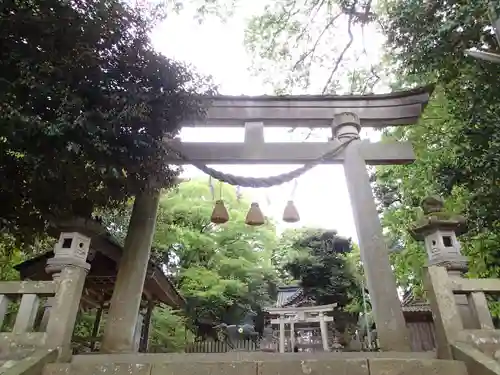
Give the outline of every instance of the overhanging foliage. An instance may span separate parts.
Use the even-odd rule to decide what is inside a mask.
[[[176,134],[180,121],[204,115],[196,94],[213,92],[205,79],[192,72],[189,67],[166,58],[152,49],[148,34],[153,23],[148,15],[117,0],[68,1],[48,0],[21,1],[7,0],[0,4],[0,122],[1,226],[25,241],[45,228],[47,214],[59,215],[76,214],[88,216],[94,207],[109,207],[121,204],[129,197],[152,184],[169,187],[179,170],[166,165],[163,160],[167,152],[162,143],[163,136]]]

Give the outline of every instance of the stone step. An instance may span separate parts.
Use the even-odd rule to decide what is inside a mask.
[[[469,375],[500,375],[500,363],[495,357],[491,355],[491,349],[484,352],[478,347],[465,342],[456,342],[452,347],[453,356],[466,364],[469,370]]]
[[[19,360],[23,358],[27,357],[34,353],[35,349],[33,348],[16,348],[16,349],[9,351],[4,352],[0,352],[0,361],[13,360]]]
[[[76,356],[71,364],[48,364],[41,375],[201,375],[330,375],[334,374],[353,375],[468,375],[465,365],[461,362],[440,360],[429,358],[401,358],[363,357],[361,352],[357,359],[354,355],[344,359],[339,356],[332,358],[322,356],[317,358],[299,359],[293,355],[271,353],[266,356],[258,355],[259,359],[230,359],[230,356],[206,356],[204,360],[189,359],[193,355],[187,354],[176,357],[185,359],[172,361],[172,356],[159,354],[131,355],[96,355]],[[116,359],[122,357],[122,362]],[[101,357],[97,359],[91,357]]]
[[[32,348],[16,348],[15,350],[0,353],[0,375],[7,371],[10,368],[14,366],[21,360],[33,354],[35,350]]]
[[[17,364],[18,361],[16,360],[0,360],[0,374],[2,374],[8,370],[10,368]]]

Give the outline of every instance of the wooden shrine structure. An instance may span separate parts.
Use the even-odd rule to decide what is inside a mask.
[[[269,321],[273,325],[277,325],[279,334],[279,351],[282,353],[286,352],[286,327],[288,324],[289,340],[288,339],[289,346],[288,351],[294,351],[295,348],[299,349],[299,345],[303,349],[316,349],[317,344],[314,342],[303,343],[305,342],[297,342],[297,329],[309,328],[314,324],[319,324],[319,328],[321,339],[321,347],[323,351],[330,351],[327,323],[333,321],[333,317],[327,314],[332,312],[336,305],[336,304],[317,306],[307,306],[299,307],[293,306],[275,307],[266,309],[267,314],[274,317]]]
[[[406,324],[409,330],[410,339],[412,350],[420,352],[433,351],[436,349],[436,339],[434,322],[430,305],[426,300],[420,298],[416,298],[410,291],[403,296],[402,306]]]
[[[98,224],[94,222],[86,222],[82,220],[75,220],[70,227],[66,225],[54,232],[61,230],[72,230],[80,232],[93,232],[92,243],[86,260],[90,265],[90,269],[86,277],[79,305],[79,311],[95,310],[96,312],[91,336],[86,338],[79,338],[90,352],[98,349],[101,320],[105,317],[113,291],[117,273],[122,255],[122,246],[103,228],[97,230]],[[160,267],[150,261],[148,266],[139,313],[134,332],[134,349],[140,352],[146,352],[148,348],[151,318],[154,307],[160,304],[164,304],[176,310],[183,310],[185,306],[185,300],[179,293]],[[47,268],[47,261],[54,257],[54,251],[48,251],[14,267],[20,274],[21,280],[42,281],[52,280],[53,276]],[[38,328],[43,330],[47,324],[52,306],[52,298],[47,298],[42,306],[43,310],[40,319]]]
[[[274,331],[279,338],[279,352],[298,350],[307,352],[318,351],[329,351],[333,349],[334,343],[338,344],[338,333],[347,329],[349,319],[352,325],[356,325],[356,314],[338,311],[334,311],[337,304],[317,305],[315,300],[308,295],[305,289],[298,285],[278,286],[276,301],[273,307],[265,309],[267,319],[271,324]],[[339,236],[336,231],[326,231],[320,235],[309,237],[307,242],[311,241],[323,243],[324,251],[330,251],[337,254],[344,254],[351,251],[351,239]]]
[[[275,306],[266,310],[266,314],[271,317],[270,321],[278,336],[281,349],[281,331],[285,332],[285,343],[284,347],[293,350],[294,346],[300,351],[312,352],[317,351],[327,351],[336,350],[349,344],[344,340],[347,333],[357,325],[358,314],[335,309],[337,304],[318,306],[314,300],[307,296],[303,288],[297,285],[278,287]],[[285,325],[282,331],[281,319]],[[322,319],[326,323],[321,323]]]

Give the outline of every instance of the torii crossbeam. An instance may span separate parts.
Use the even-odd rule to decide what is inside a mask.
[[[201,127],[215,126],[220,127],[245,127],[245,143],[209,143],[168,141],[173,148],[189,158],[190,162],[209,164],[298,164],[311,162],[335,147],[335,139],[331,142],[281,143],[264,143],[263,127],[331,128],[334,115],[347,112],[356,113],[360,120],[361,126],[381,128],[389,126],[411,125],[417,122],[423,106],[428,100],[432,87],[425,87],[398,93],[379,95],[347,96],[265,96],[251,97],[239,96],[235,97],[223,96],[213,97],[205,121],[182,125],[186,127],[192,126]],[[411,144],[402,142],[382,143],[364,142],[359,149],[368,165],[399,164],[411,163],[415,158]],[[344,152],[328,159],[324,163],[338,164],[344,162]],[[171,164],[185,164],[186,161],[172,155]]]

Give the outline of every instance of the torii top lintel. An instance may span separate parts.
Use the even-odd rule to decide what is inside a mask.
[[[325,142],[298,143],[294,142],[266,143],[264,139],[264,127],[268,126],[325,128],[332,127],[335,116],[344,112],[351,112],[357,115],[361,126],[381,128],[387,126],[416,124],[433,90],[432,85],[403,92],[379,95],[347,96],[279,96],[239,97],[219,96],[210,98],[207,116],[203,121],[196,124],[184,124],[184,126],[223,126],[245,127],[244,142],[221,143],[217,142],[182,142],[178,140],[165,139],[165,143],[183,156],[179,157],[172,152],[167,162],[174,164],[302,164],[314,161],[332,151],[339,143],[338,138]],[[364,140],[359,147],[359,152],[367,165],[404,164],[413,162],[415,158],[412,146],[409,142],[393,142],[373,143]],[[344,163],[345,152],[323,158],[322,163]]]
[[[319,128],[330,127],[334,115],[343,112],[354,112],[359,116],[362,127],[379,127],[416,124],[433,91],[434,85],[429,85],[410,90],[385,94],[324,96],[314,95],[288,96],[215,96],[208,98],[208,110],[204,120],[193,123],[183,123],[182,126],[243,126],[247,122],[262,122],[265,126],[284,127],[300,127]]]

